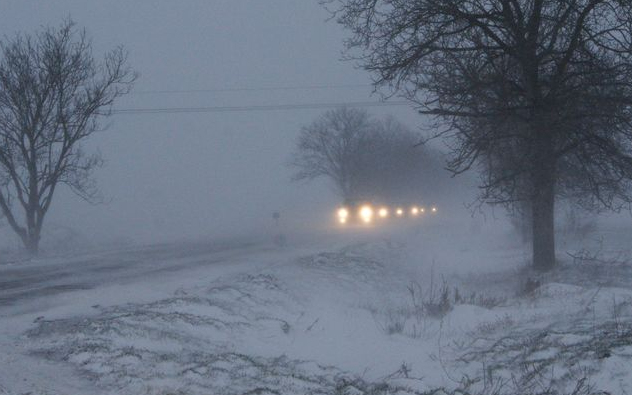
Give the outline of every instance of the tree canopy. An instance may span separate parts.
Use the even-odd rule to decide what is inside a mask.
[[[347,54],[373,75],[378,86],[385,86],[410,99],[422,113],[437,117],[437,137],[445,137],[453,153],[449,165],[453,172],[460,173],[475,167],[482,173],[481,199],[494,203],[530,202],[533,219],[533,260],[536,267],[546,269],[555,264],[554,219],[555,198],[561,196],[573,197],[582,205],[616,210],[630,205],[632,181],[632,3],[613,0],[332,0],[323,2],[352,34],[346,42]]]
[[[294,180],[310,180],[320,177],[325,177],[331,180],[342,199],[347,201],[368,200],[390,201],[407,199],[412,200],[429,199],[444,181],[441,157],[437,152],[427,147],[419,147],[420,136],[410,130],[392,117],[387,117],[381,120],[374,119],[364,110],[342,107],[323,114],[313,122],[302,129],[290,164],[295,169]]]
[[[110,114],[112,104],[116,98],[128,92],[137,75],[127,66],[126,53],[121,47],[107,53],[101,63],[95,60],[92,53],[92,45],[84,30],[77,29],[72,21],[66,21],[57,28],[47,27],[32,35],[20,34],[0,42],[0,207],[9,224],[30,252],[37,252],[43,223],[58,186],[63,183],[84,199],[93,200],[98,196],[96,186],[91,178],[92,171],[101,164],[100,156],[84,153],[80,144],[94,132],[101,129],[100,119]]]

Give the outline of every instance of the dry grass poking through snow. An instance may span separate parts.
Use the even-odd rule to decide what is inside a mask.
[[[102,389],[122,394],[231,394],[432,395],[575,395],[632,393],[632,290],[542,282],[527,295],[467,292],[443,279],[425,284],[388,278],[388,272],[396,270],[401,246],[382,242],[378,245],[361,245],[339,251],[316,254],[298,260],[293,268],[300,274],[291,288],[275,274],[244,275],[206,287],[183,290],[172,297],[150,303],[97,308],[92,316],[39,322],[27,335],[26,341],[35,354],[71,365]],[[405,363],[394,373],[381,380],[372,381],[334,367],[299,359],[257,351],[260,344],[288,341],[298,331],[308,340],[313,322],[300,321],[311,298],[318,298],[314,291],[326,289],[365,300],[358,310],[369,309],[380,331],[375,341],[400,341],[422,353],[437,349],[431,360],[446,373],[441,377],[415,379]],[[323,288],[319,281],[326,281],[331,288]]]
[[[437,335],[440,328],[440,321],[457,306],[468,305],[491,309],[506,304],[508,297],[476,292],[465,293],[456,286],[450,286],[444,278],[439,285],[435,285],[435,280],[431,278],[427,287],[422,286],[419,281],[411,281],[406,288],[406,292],[397,303],[390,306],[377,307],[377,304],[365,303],[364,307],[372,313],[379,328],[388,335],[400,334],[412,338],[430,338]]]
[[[514,303],[496,310],[503,315],[497,321],[481,324],[464,338],[457,341],[446,342],[446,354],[450,354],[451,368],[462,373],[467,380],[466,387],[481,388],[492,394],[538,394],[545,395],[568,394],[580,395],[595,394],[624,394],[632,392],[632,290],[617,288],[588,288],[558,283],[549,283],[536,288],[530,295],[515,299]]]
[[[440,352],[433,357],[453,383],[449,388],[437,388],[438,393],[469,395],[507,395],[511,394],[546,395],[632,394],[632,267],[626,263],[616,262],[596,267],[594,263],[576,262],[560,266],[557,270],[538,277],[530,270],[494,275],[486,282],[477,279],[478,288],[490,291],[465,293],[444,279],[440,283],[431,278],[424,288],[419,282],[410,282],[405,292],[399,291],[400,298],[388,306],[368,303],[364,306],[374,315],[377,325],[385,334],[403,336],[425,342],[439,342]],[[498,292],[504,288],[493,285],[503,275],[506,282],[515,284],[513,292],[500,297]]]
[[[248,275],[239,278],[228,285],[224,284],[197,291],[182,291],[174,297],[146,304],[132,304],[104,309],[94,316],[88,317],[38,322],[38,326],[26,334],[34,353],[50,360],[73,364],[84,375],[101,388],[121,394],[227,394],[338,394],[342,395],[373,394],[416,394],[401,386],[368,382],[355,375],[313,362],[296,360],[284,356],[266,357],[244,352],[234,345],[245,339],[257,338],[264,342],[267,338],[287,336],[293,330],[300,306],[274,275]]]

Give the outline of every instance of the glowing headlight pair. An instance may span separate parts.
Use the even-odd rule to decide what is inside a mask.
[[[416,216],[420,214],[424,214],[426,211],[426,209],[422,207],[420,208],[416,207],[412,207],[414,208],[411,208],[411,214],[414,216]],[[438,208],[434,206],[429,210],[433,213],[435,213],[439,210],[436,209]]]
[[[426,209],[423,207],[414,206],[410,208],[410,215],[415,217],[425,213]],[[395,212],[398,217],[403,217],[405,212],[403,208],[399,207],[398,207]],[[436,207],[432,207],[431,211],[435,212],[437,211]]]
[[[370,223],[373,219],[375,214],[373,208],[368,205],[364,205],[359,208],[358,213],[359,218],[365,223]],[[340,208],[337,212],[338,221],[342,224],[344,224],[348,222],[350,215],[350,211],[346,208]],[[388,210],[382,207],[378,212],[378,217],[385,218],[388,214]]]
[[[360,208],[359,215],[363,222],[370,223],[373,219],[374,215],[374,211],[372,207],[367,205]],[[378,217],[383,219],[389,217],[389,210],[385,207],[381,207],[377,212]]]
[[[389,213],[388,209],[383,207],[381,208],[380,208],[378,212],[378,216],[381,218],[385,218],[388,217]]]
[[[373,209],[369,206],[362,206],[359,211],[359,215],[362,221],[366,223],[370,223],[372,221],[374,214]]]
[[[337,213],[339,222],[342,224],[346,223],[348,219],[349,215],[349,211],[345,208],[340,208]]]

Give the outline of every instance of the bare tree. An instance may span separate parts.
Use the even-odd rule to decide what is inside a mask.
[[[93,202],[99,195],[91,176],[92,171],[102,163],[99,155],[87,155],[79,144],[100,128],[100,119],[111,114],[113,100],[129,91],[137,75],[127,66],[126,52],[120,47],[106,54],[102,62],[96,62],[92,54],[92,46],[84,31],[77,29],[72,21],[66,21],[57,28],[45,28],[33,35],[21,34],[1,42],[0,77],[0,207],[10,226],[21,239],[26,249],[32,253],[37,253],[44,219],[51,205],[56,188],[61,184],[67,185],[80,197]]]
[[[342,107],[325,113],[310,125],[303,127],[298,139],[296,151],[291,161],[290,165],[297,170],[292,180],[312,180],[319,177],[326,177],[332,180],[336,188],[345,200],[354,199],[358,188],[358,177],[362,167],[363,153],[367,148],[369,137],[375,130],[375,124],[366,111],[352,108]]]
[[[555,265],[554,211],[556,196],[572,196],[582,205],[616,210],[629,205],[632,173],[632,2],[613,0],[323,0],[353,35],[347,42],[348,54],[374,75],[378,86],[388,85],[418,105],[420,111],[437,117],[438,136],[447,138],[454,152],[449,166],[457,174],[479,165],[483,175],[481,199],[495,204],[527,199],[532,214],[533,234],[533,263],[536,268],[549,269]]]
[[[429,198],[427,191],[439,192],[445,179],[440,173],[445,172],[440,164],[442,160],[436,152],[427,147],[419,147],[420,136],[390,116],[382,120],[372,119],[366,111],[342,107],[325,113],[310,125],[302,128],[291,164],[297,170],[294,176],[294,180],[313,179],[319,177],[326,177],[333,181],[342,198],[347,202],[368,199],[387,201],[406,199],[418,200],[424,197]]]
[[[449,174],[444,169],[445,161],[441,154],[428,146],[418,145],[421,138],[419,134],[412,131],[405,125],[397,121],[394,117],[389,116],[375,122],[375,130],[369,137],[362,153],[362,164],[358,170],[358,181],[359,195],[386,202],[395,202],[399,201],[412,202],[436,202],[438,198],[446,196],[448,187],[447,183]]]

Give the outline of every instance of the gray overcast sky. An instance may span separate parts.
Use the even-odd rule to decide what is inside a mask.
[[[129,50],[131,65],[141,74],[133,93],[119,101],[118,108],[232,106],[378,100],[371,93],[369,75],[340,60],[344,33],[333,21],[326,21],[328,14],[315,0],[38,0],[4,0],[0,22],[5,36],[20,31],[31,32],[43,25],[56,25],[68,15],[87,30],[94,42],[96,56],[121,43]],[[307,187],[288,183],[289,171],[284,167],[300,126],[311,122],[322,110],[189,114],[116,115],[110,119],[111,128],[91,139],[87,148],[101,150],[107,165],[97,173],[97,180],[110,203],[94,207],[74,197],[67,191],[59,191],[47,225],[73,227],[91,239],[131,238],[140,242],[220,234],[268,225],[272,211],[280,210],[297,219],[299,213],[312,206],[324,209],[335,200],[322,182]],[[240,88],[266,88],[308,85],[368,85],[335,89],[268,91],[236,91],[158,94],[146,91]],[[411,109],[403,107],[369,109],[376,115],[391,113],[412,127],[421,120]]]

